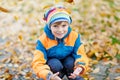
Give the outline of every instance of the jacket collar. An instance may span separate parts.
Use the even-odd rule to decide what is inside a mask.
[[[55,38],[47,24],[46,24],[44,28],[44,31],[49,38],[53,40],[55,40]],[[71,32],[71,28],[69,26],[68,31],[68,32],[62,39],[62,40],[66,38],[70,33]]]

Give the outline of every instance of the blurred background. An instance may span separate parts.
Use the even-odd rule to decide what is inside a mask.
[[[82,40],[85,45],[86,54],[87,54],[90,60],[89,68],[88,72],[84,75],[85,80],[120,80],[120,0],[0,0],[0,80],[36,80],[38,79],[36,75],[34,73],[31,68],[31,62],[33,57],[33,53],[35,49],[35,45],[36,41],[43,31],[43,30],[45,23],[43,20],[43,16],[45,11],[52,6],[57,5],[63,5],[67,8],[68,8],[71,13],[72,18],[73,22],[71,25],[72,29],[77,32],[81,34],[81,36]]]

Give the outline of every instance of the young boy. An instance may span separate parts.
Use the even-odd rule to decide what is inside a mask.
[[[45,22],[46,20],[46,24],[44,29],[44,33],[42,34],[37,42],[36,51],[35,49],[34,56],[32,64],[32,67],[35,72],[40,79],[43,80],[62,80],[63,76],[65,75],[67,76],[69,80],[85,80],[79,76],[86,72],[88,64],[88,59],[84,51],[84,47],[80,39],[80,35],[77,33],[71,30],[70,25],[72,22],[71,18],[67,10],[63,7],[59,6],[60,7],[53,7],[48,10],[45,14],[44,17]]]

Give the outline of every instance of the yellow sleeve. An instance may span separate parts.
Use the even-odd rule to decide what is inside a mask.
[[[86,54],[84,49],[84,45],[83,44],[79,46],[77,53],[77,55],[81,55],[81,57],[76,59],[75,62],[75,68],[80,67],[81,67],[85,70],[81,73],[83,74],[86,73],[86,72],[88,68],[89,60]]]
[[[44,79],[42,80],[46,80],[48,76],[48,73],[51,73],[50,69],[48,65],[46,65],[46,59],[45,61],[44,56],[42,52],[38,50],[35,50],[34,55],[34,57],[32,63],[32,67],[34,71],[37,75],[38,77]]]

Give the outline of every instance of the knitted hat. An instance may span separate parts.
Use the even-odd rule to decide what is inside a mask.
[[[70,16],[68,10],[67,12],[67,8],[66,10],[63,6],[56,6],[58,7],[53,7],[51,8],[47,11],[46,12],[44,15],[44,20],[48,23],[46,24],[50,25],[56,22],[61,21],[67,21],[70,25],[72,22],[72,20]]]

